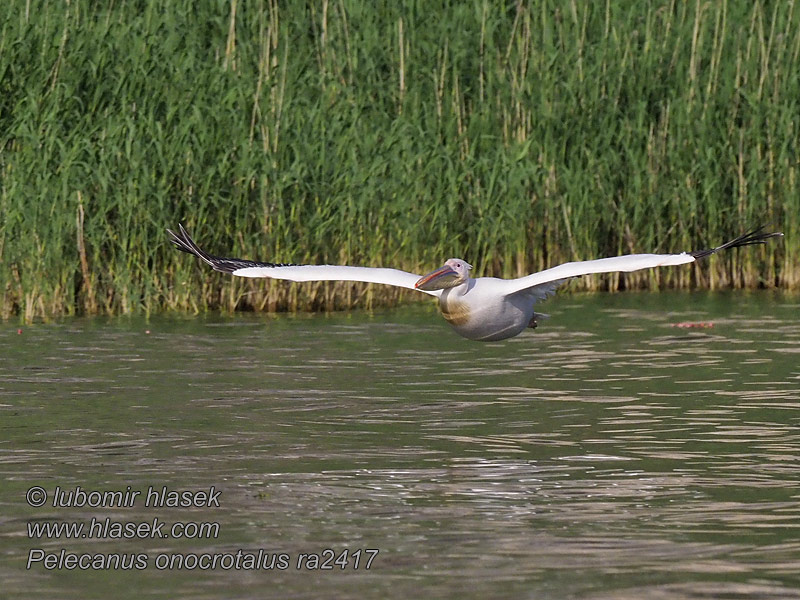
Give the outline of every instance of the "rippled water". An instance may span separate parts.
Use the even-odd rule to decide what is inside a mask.
[[[108,598],[175,598],[448,597],[471,598],[800,598],[800,307],[800,297],[765,293],[562,296],[546,304],[552,317],[537,329],[505,342],[482,344],[461,339],[428,307],[326,316],[161,317],[150,319],[78,319],[33,326],[0,325],[0,467],[4,481],[0,495],[0,580],[9,597]],[[93,490],[220,490],[219,508],[148,508],[140,502],[129,508],[27,506],[25,493],[40,485],[51,498],[55,488]],[[72,539],[28,536],[30,522],[88,522],[92,518],[124,521],[219,522],[218,536],[207,539]],[[231,554],[240,550],[287,554],[288,569],[156,569],[157,554]],[[144,570],[47,569],[38,561],[26,570],[30,549],[78,554],[145,553],[149,562]],[[299,554],[380,549],[369,569],[349,567],[330,570],[295,568]],[[713,327],[674,328],[680,322],[711,322]]]

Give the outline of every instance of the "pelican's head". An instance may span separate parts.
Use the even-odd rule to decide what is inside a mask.
[[[461,259],[456,258],[452,258],[447,260],[443,266],[419,279],[415,284],[415,288],[424,291],[432,291],[446,289],[458,286],[469,280],[469,272],[472,266]]]

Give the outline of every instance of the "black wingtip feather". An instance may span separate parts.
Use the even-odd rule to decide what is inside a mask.
[[[243,259],[218,257],[209,254],[203,250],[197,245],[180,222],[178,228],[178,233],[168,229],[166,230],[170,237],[169,241],[179,250],[193,255],[199,258],[209,265],[215,270],[227,273],[232,273],[240,269],[252,267],[271,267],[294,266],[296,265],[252,261]]]
[[[179,250],[193,255],[199,258],[211,266],[216,268],[214,263],[217,258],[210,255],[201,249],[193,240],[183,226],[179,222],[179,228],[177,233],[169,229],[166,230],[170,237],[170,242]]]
[[[750,232],[742,235],[726,243],[714,248],[701,250],[689,253],[696,259],[703,258],[725,249],[753,245],[766,243],[766,240],[776,237],[783,237],[784,234],[780,232],[762,233],[764,225]]]

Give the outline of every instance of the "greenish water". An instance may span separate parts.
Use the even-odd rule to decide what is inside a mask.
[[[107,598],[183,598],[450,597],[469,598],[781,598],[798,596],[800,503],[800,297],[768,293],[634,295],[558,296],[542,307],[553,316],[538,329],[503,343],[479,344],[461,339],[428,307],[328,316],[161,317],[150,319],[75,319],[29,327],[0,325],[0,507],[0,581],[7,597]],[[119,522],[218,523],[217,534],[201,539],[71,539],[29,535],[31,523],[89,523],[92,518]],[[157,569],[159,555],[235,555],[239,550],[287,555],[288,569]],[[33,548],[49,553],[147,555],[143,570],[46,569],[40,561],[25,569]],[[76,491],[141,491],[130,507],[53,507],[55,489]],[[218,505],[184,508],[144,506],[148,487],[184,491],[219,490]],[[347,550],[347,569],[295,568],[300,554],[323,554]],[[40,509],[26,504],[26,491],[40,485],[49,499]],[[367,571],[365,551],[354,569],[356,550],[379,549]],[[685,321],[714,323],[709,329],[672,327]]]

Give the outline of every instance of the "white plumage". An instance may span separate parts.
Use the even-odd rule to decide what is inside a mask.
[[[783,233],[762,233],[762,227],[712,249],[674,254],[636,254],[563,264],[531,275],[509,280],[489,277],[470,278],[471,265],[460,259],[450,259],[440,268],[423,276],[395,269],[351,266],[279,264],[213,256],[200,249],[181,225],[178,233],[168,230],[171,242],[180,250],[195,255],[216,270],[243,277],[280,279],[298,282],[319,281],[351,281],[390,285],[419,291],[438,298],[443,316],[460,335],[473,340],[486,341],[502,340],[519,334],[527,328],[536,326],[535,304],[552,294],[559,285],[574,277],[595,273],[628,272],[657,267],[687,264],[728,248],[760,244]]]

